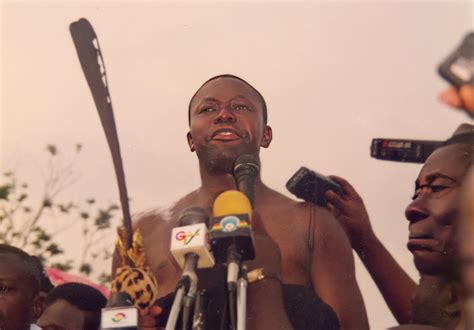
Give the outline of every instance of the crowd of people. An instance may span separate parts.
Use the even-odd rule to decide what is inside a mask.
[[[369,325],[361,292],[356,281],[352,249],[356,252],[371,275],[401,328],[465,329],[473,327],[474,267],[473,178],[474,125],[462,124],[446,142],[429,156],[415,181],[413,200],[406,208],[405,216],[408,221],[408,246],[421,279],[417,283],[405,273],[374,233],[362,199],[348,181],[337,176],[330,177],[342,186],[342,193],[327,192],[328,205],[323,207],[307,202],[295,201],[270,188],[257,176],[254,189],[253,231],[257,258],[247,263],[249,271],[258,268],[271,270],[272,275],[249,284],[247,327],[253,329],[367,329]],[[135,227],[142,235],[148,265],[159,282],[157,305],[164,307],[141,313],[140,321],[143,328],[157,328],[168,318],[165,312],[182,272],[169,251],[171,232],[181,211],[191,206],[199,206],[211,214],[213,202],[222,191],[236,189],[232,170],[235,159],[242,154],[252,154],[259,163],[259,149],[270,147],[272,136],[265,100],[258,90],[241,78],[231,75],[220,75],[207,80],[191,98],[189,105],[189,131],[187,138],[190,151],[197,153],[202,186],[182,197],[171,209],[170,214],[142,213],[135,217]],[[8,245],[0,245],[0,330],[45,329],[98,329],[100,325],[100,311],[108,301],[99,291],[81,283],[67,283],[53,288],[36,259],[19,249]],[[210,293],[207,323],[210,330],[222,328],[221,293],[217,287],[223,269],[200,270],[200,285]],[[449,105],[474,113],[474,87],[467,85],[459,89],[451,89],[440,96]],[[112,273],[116,270],[119,258],[115,255]]]

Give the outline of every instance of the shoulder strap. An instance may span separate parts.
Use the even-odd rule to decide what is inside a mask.
[[[308,238],[307,243],[308,251],[310,255],[313,250],[314,246],[314,234],[315,218],[314,205],[311,204],[309,209],[309,213],[308,234]]]
[[[306,258],[307,259],[306,264],[308,274],[312,274],[312,255],[314,248],[314,244],[315,212],[315,206],[311,204],[309,208],[308,230]]]

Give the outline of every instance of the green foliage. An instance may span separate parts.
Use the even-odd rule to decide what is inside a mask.
[[[80,270],[83,273],[87,275],[88,275],[92,272],[92,268],[90,264],[89,263],[85,263],[81,265]]]
[[[46,150],[53,156],[57,155],[58,151],[56,146],[51,144],[49,144],[46,146]]]
[[[64,262],[59,262],[53,263],[49,266],[52,268],[55,268],[66,272],[71,270],[73,268],[73,264],[74,264],[73,260],[68,260]],[[44,260],[39,259],[44,263],[46,260],[42,259]]]
[[[5,185],[1,185],[0,188],[0,199],[2,199],[7,200],[10,193],[13,187],[13,186],[7,184]]]
[[[79,201],[68,200],[62,202],[59,197],[63,191],[77,181],[74,160],[65,165],[61,164],[62,155],[56,145],[48,144],[45,149],[48,156],[47,168],[44,183],[44,192],[42,196],[33,196],[30,192],[30,185],[25,182],[21,182],[14,171],[8,171],[4,173],[0,182],[0,242],[16,246],[39,258],[45,266],[56,268],[66,271],[80,272],[93,280],[105,284],[110,282],[110,276],[99,269],[106,261],[111,259],[113,247],[112,242],[116,235],[114,229],[117,224],[117,212],[121,209],[113,203],[103,208],[93,197],[88,196]],[[61,234],[72,226],[83,227],[78,230],[75,239],[75,249],[80,249],[81,257],[75,260],[66,257],[70,254],[60,243]],[[75,144],[74,153],[79,154],[83,148],[81,144]]]

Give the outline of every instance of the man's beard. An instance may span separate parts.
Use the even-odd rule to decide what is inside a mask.
[[[196,152],[201,164],[201,166],[205,166],[206,170],[211,173],[227,173],[232,174],[234,165],[236,158],[243,154],[255,154],[255,151],[251,151],[250,145],[242,145],[235,147],[225,148],[224,146],[220,146],[216,148],[208,145],[207,148],[198,148],[202,150],[197,149]]]

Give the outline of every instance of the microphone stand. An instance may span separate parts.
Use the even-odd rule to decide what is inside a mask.
[[[247,276],[247,268],[245,265],[241,265],[240,276],[237,282],[237,330],[245,330],[246,328],[247,294],[248,281]]]
[[[182,304],[182,302],[185,292],[185,288],[186,284],[182,284],[177,290],[176,293],[170,313],[168,319],[166,326],[166,330],[175,330],[177,321]]]
[[[205,330],[206,328],[206,315],[205,315],[207,304],[206,296],[207,292],[205,289],[201,289],[198,293],[195,302],[195,307],[193,319],[192,324],[192,330]]]
[[[176,294],[173,303],[166,326],[166,330],[175,330],[178,317],[184,302],[183,319],[182,325],[183,329],[187,329],[191,312],[191,308],[195,298],[197,290],[197,283],[198,279],[195,271],[199,257],[196,253],[188,253],[185,257],[185,266],[182,277],[177,285]]]
[[[237,251],[235,243],[234,243],[229,246],[227,253],[227,279],[228,287],[227,285],[228,297],[228,305],[230,324],[232,330],[236,330],[237,328],[236,308],[237,298],[237,288],[238,276],[240,271],[241,265],[241,257],[238,251]]]

